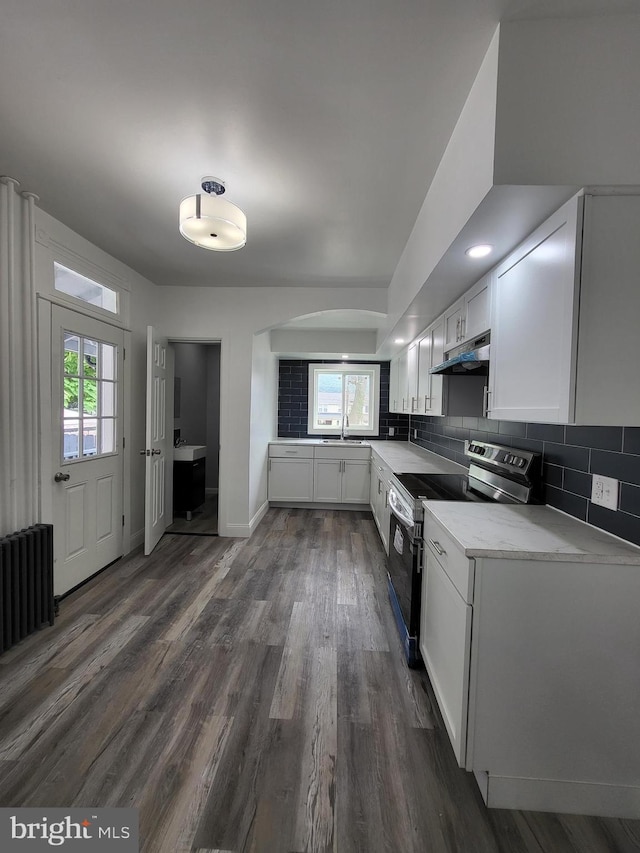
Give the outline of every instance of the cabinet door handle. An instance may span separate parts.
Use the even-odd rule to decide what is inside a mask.
[[[465,336],[465,330],[466,318],[462,317],[460,323],[460,339],[463,340]]]
[[[389,494],[388,491],[385,491],[385,510],[389,505],[389,503],[388,498]]]
[[[271,469],[271,465],[272,461],[270,457],[268,460],[268,470],[270,473]]]
[[[460,317],[457,318],[456,327],[456,342],[458,342],[460,338]]]
[[[484,386],[483,391],[483,417],[487,417],[489,410],[489,397],[492,392],[491,391],[488,386]]]
[[[446,552],[442,547],[439,542],[436,541],[430,538],[429,542],[430,544],[439,555],[443,555],[447,553]]]
[[[378,489],[377,491],[378,495],[381,494],[381,487],[382,483],[379,477],[378,480]]]

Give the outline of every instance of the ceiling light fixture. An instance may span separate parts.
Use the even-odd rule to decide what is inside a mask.
[[[242,248],[246,242],[247,221],[244,212],[235,205],[221,198],[225,190],[224,182],[215,177],[203,177],[201,184],[203,192],[185,198],[180,202],[179,219],[179,231],[186,239],[200,247],[214,251],[229,252]]]
[[[405,339],[401,338],[397,338],[393,340],[395,344],[401,344],[405,342]]]
[[[481,258],[486,256],[490,254],[493,250],[493,246],[489,244],[479,244],[471,247],[466,250],[465,254],[472,258]]]
[[[342,354],[342,359],[349,359],[349,355],[347,354]]]

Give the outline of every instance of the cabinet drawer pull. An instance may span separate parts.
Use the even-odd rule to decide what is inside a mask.
[[[447,553],[446,552],[442,547],[439,542],[436,541],[430,538],[429,542],[430,544],[439,555],[443,555]]]

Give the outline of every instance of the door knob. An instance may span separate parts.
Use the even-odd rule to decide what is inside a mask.
[[[161,449],[154,449],[151,451],[151,455],[160,455],[161,453]]]
[[[63,482],[70,480],[70,474],[66,473],[58,472],[54,475],[54,481],[58,483]]]

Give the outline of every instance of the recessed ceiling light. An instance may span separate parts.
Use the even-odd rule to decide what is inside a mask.
[[[396,344],[401,344],[405,342],[405,340],[401,338],[398,338],[394,340],[395,345]]]
[[[488,244],[479,244],[471,247],[466,250],[467,255],[472,258],[481,258],[486,256],[490,254],[493,250],[493,246]]]

